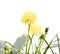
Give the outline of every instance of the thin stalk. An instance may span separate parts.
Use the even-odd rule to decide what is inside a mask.
[[[49,47],[53,41],[55,39],[56,35],[54,37],[46,48],[44,52],[45,54],[49,48]]]
[[[26,45],[25,54],[29,53],[28,50],[28,46],[29,36],[30,24],[28,26],[28,34],[26,38]]]
[[[38,54],[41,54],[40,50],[41,46],[42,40],[40,40],[39,44],[37,48],[38,48]]]
[[[41,40],[38,46],[38,48],[42,48],[40,47],[42,46],[44,41],[42,40]]]
[[[58,44],[51,44],[50,47],[53,48],[58,47]],[[45,49],[49,46],[43,48],[41,49]],[[60,45],[60,44],[59,43],[59,45]],[[48,47],[48,49],[49,49],[49,48]]]
[[[48,48],[50,48],[53,54],[54,54],[53,50],[52,49],[48,43],[44,38],[42,38],[46,43],[48,46]],[[42,53],[45,54],[46,54],[46,52]]]
[[[26,38],[26,45],[25,54],[27,54],[28,42],[28,35]]]
[[[60,48],[59,39],[57,35],[58,46],[59,52],[59,54],[60,54]]]
[[[32,38],[30,38],[30,42],[29,46],[28,51],[29,52],[31,44],[32,44],[32,40],[34,35],[33,33]]]
[[[40,51],[40,54],[41,54],[40,49],[44,42],[43,38],[42,40],[41,38],[38,46],[38,54]],[[44,38],[46,38],[46,34],[47,35],[45,32]]]
[[[41,48],[42,44],[43,46],[44,41],[42,38],[41,41],[41,45],[40,43],[39,48]],[[47,34],[45,32],[44,37],[44,39],[45,39]]]

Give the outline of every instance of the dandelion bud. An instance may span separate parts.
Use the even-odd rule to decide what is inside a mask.
[[[46,27],[45,32],[46,35],[48,33],[48,29],[50,28]]]

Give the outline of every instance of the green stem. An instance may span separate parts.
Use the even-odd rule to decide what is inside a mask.
[[[42,39],[40,39],[40,41],[38,45],[38,51],[40,51],[40,49],[43,44],[44,40]],[[45,36],[44,39],[46,36],[45,34]],[[40,37],[41,37],[41,36],[40,35]]]
[[[28,51],[28,47],[29,37],[31,36],[29,36],[30,24],[28,26],[28,34],[26,38],[26,45],[25,54],[30,53]]]
[[[25,54],[27,54],[28,42],[28,37],[27,35],[26,42],[26,47]]]
[[[58,47],[58,44],[52,44],[50,45],[51,48]],[[41,48],[46,50],[46,49],[48,50],[49,49],[48,46],[44,48]],[[59,44],[60,45],[60,44]],[[47,49],[48,48],[48,49]]]
[[[40,47],[42,46],[44,41],[43,40],[39,41],[42,43],[39,43],[38,48],[42,48]]]
[[[58,46],[59,52],[59,54],[60,54],[60,48],[59,39],[57,35]]]
[[[30,42],[29,46],[28,51],[29,52],[31,44],[32,44],[32,40],[34,35],[33,33],[32,38],[30,38]]]
[[[48,48],[50,48],[53,54],[54,54],[53,50],[52,49],[48,43],[44,38],[42,38],[46,43],[48,46]],[[46,54],[46,52],[42,53],[45,54]]]
[[[44,52],[45,54],[49,48],[49,47],[55,38],[57,34],[56,34],[49,44],[46,48]]]
[[[38,48],[38,54],[41,54],[40,50],[41,46],[42,40],[40,40],[39,44],[37,48]]]

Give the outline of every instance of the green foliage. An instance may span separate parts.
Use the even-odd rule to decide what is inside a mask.
[[[4,49],[2,54],[13,54],[13,53],[10,49],[8,45],[5,45]]]
[[[26,38],[25,52],[21,51],[21,49],[18,49],[18,48],[11,44],[12,44],[6,41],[5,42],[8,43],[4,46],[3,52],[2,54],[14,54],[13,51],[10,49],[10,47],[13,48],[17,52],[17,54],[42,54],[43,53],[43,54],[46,54],[49,48],[51,51],[52,54],[55,54],[54,50],[52,49],[55,46],[55,47],[58,47],[59,50],[59,54],[60,54],[60,43],[59,43],[60,41],[59,41],[59,37],[56,35],[54,36],[54,38],[50,41],[50,43],[48,43],[48,41],[46,39],[48,33],[48,28],[45,29],[45,33],[44,34],[41,34],[38,36],[38,40],[39,40],[38,45],[35,44],[35,45],[33,44],[34,41],[33,39],[35,37],[34,34],[31,37],[29,33],[30,25],[28,29],[28,34]],[[42,47],[45,47],[43,46],[44,43],[46,45],[48,46],[46,48],[44,48],[43,52],[41,51],[42,50]],[[53,42],[56,37],[57,44],[55,44]],[[30,50],[32,49],[31,47],[34,47],[33,49],[35,50],[31,52]],[[7,45],[7,44],[9,44]],[[34,46],[33,46],[34,45]],[[34,46],[35,46],[35,47]]]

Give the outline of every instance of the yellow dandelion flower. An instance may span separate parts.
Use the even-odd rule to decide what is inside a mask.
[[[38,34],[42,33],[42,30],[40,26],[38,25],[31,25],[30,29],[30,33],[33,34]]]
[[[35,22],[37,18],[35,14],[32,12],[27,12],[23,14],[22,18],[22,22],[26,24],[34,23]]]

